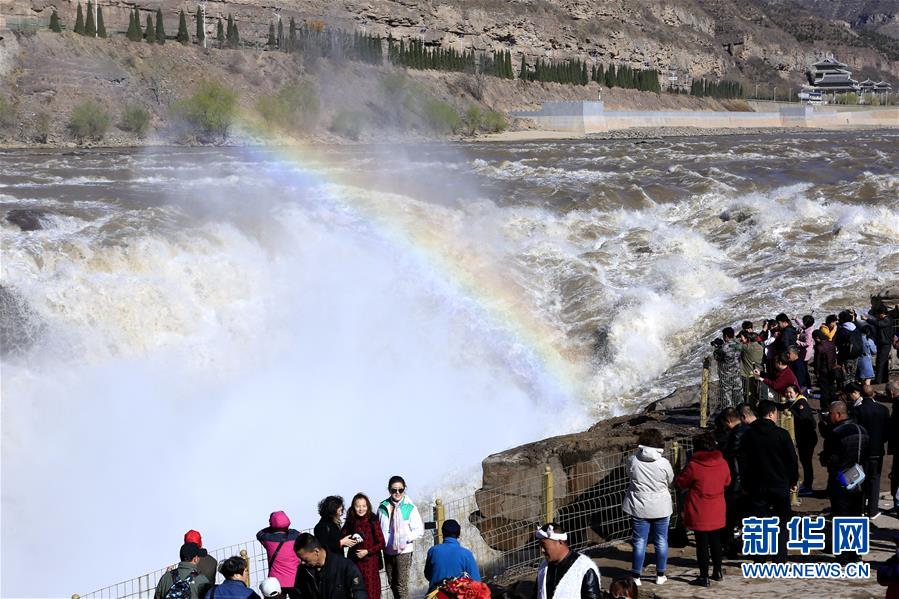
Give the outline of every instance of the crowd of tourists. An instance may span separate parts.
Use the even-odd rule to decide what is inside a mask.
[[[721,406],[714,429],[694,436],[690,458],[678,475],[664,456],[665,440],[660,429],[641,430],[636,451],[627,464],[629,483],[621,508],[631,519],[632,562],[630,576],[614,580],[604,593],[599,569],[592,559],[572,549],[562,524],[550,522],[535,532],[544,560],[539,568],[533,595],[537,599],[638,599],[648,544],[655,546],[655,583],[665,585],[670,525],[674,510],[673,491],[681,496],[683,526],[694,533],[698,575],[690,584],[706,587],[723,579],[722,556],[737,558],[741,552],[740,529],[744,517],[780,517],[776,561],[787,562],[787,524],[792,516],[791,494],[827,496],[832,516],[881,516],[879,501],[881,472],[885,453],[894,456],[890,477],[894,516],[899,517],[899,502],[896,452],[899,447],[899,380],[889,381],[889,352],[899,344],[886,308],[877,307],[866,317],[849,310],[827,318],[818,328],[811,315],[795,320],[783,314],[763,323],[759,331],[747,320],[736,334],[729,326],[713,344],[718,364]],[[419,511],[406,494],[405,479],[394,475],[387,484],[389,496],[375,507],[364,493],[355,494],[347,511],[341,496],[326,496],[317,507],[321,518],[312,533],[296,531],[284,511],[275,511],[257,537],[267,555],[269,576],[261,582],[258,593],[248,585],[248,563],[237,555],[218,563],[203,547],[201,534],[192,530],[185,534],[178,564],[160,578],[154,599],[381,599],[381,570],[385,571],[392,599],[410,599],[411,555],[426,530]],[[489,599],[473,554],[460,543],[461,525],[453,519],[442,523],[443,542],[430,547],[422,574],[428,581],[429,599]],[[899,590],[899,556],[881,567],[882,580]],[[826,486],[816,490],[813,461],[820,435],[824,440],[818,459],[827,472]],[[780,412],[793,414],[795,441],[778,423]],[[839,560],[859,558],[839,551]],[[873,385],[885,383],[883,393],[877,394]],[[217,571],[224,581],[215,586]],[[817,410],[809,398],[819,399]]]
[[[845,310],[836,315],[828,315],[820,326],[812,315],[792,319],[783,312],[770,320],[764,320],[757,331],[753,321],[744,321],[737,333],[733,327],[723,328],[721,336],[712,342],[718,371],[720,407],[733,407],[744,400],[754,406],[765,387],[782,396],[790,384],[808,393],[814,383],[820,397],[821,409],[825,410],[844,386],[854,384],[884,384],[888,381],[890,352],[894,349],[899,353],[899,342],[893,320],[886,305],[879,304],[868,314],[860,314],[854,310]]]
[[[409,599],[409,580],[415,543],[424,535],[425,527],[417,507],[406,494],[406,482],[401,476],[393,476],[388,483],[388,497],[374,509],[369,497],[362,492],[353,496],[348,513],[341,496],[328,496],[317,505],[320,518],[312,533],[291,529],[291,521],[284,511],[276,511],[269,516],[269,525],[257,533],[257,539],[266,552],[269,576],[261,582],[258,593],[247,585],[248,565],[241,556],[230,556],[220,564],[203,548],[201,534],[193,530],[187,532],[180,550],[179,563],[160,578],[155,593],[155,599],[257,599],[261,597],[280,599],[381,599],[381,571],[385,569],[389,587],[394,599]],[[452,519],[442,522],[443,542],[429,549],[423,573],[428,580],[431,592],[444,582],[461,579],[475,583],[480,581],[479,569],[472,553],[460,544],[461,525]],[[217,571],[225,581],[215,585]]]

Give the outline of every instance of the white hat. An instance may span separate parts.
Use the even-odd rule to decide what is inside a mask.
[[[278,579],[273,577],[268,577],[261,583],[259,587],[263,597],[268,598],[278,596],[282,590],[281,585]]]

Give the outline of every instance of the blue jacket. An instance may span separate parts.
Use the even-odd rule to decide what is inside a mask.
[[[211,599],[214,590],[214,599],[261,599],[257,593],[246,586],[246,584],[239,580],[227,580],[206,592],[205,599]]]
[[[447,537],[442,544],[431,547],[428,552],[424,573],[430,584],[429,592],[437,587],[438,583],[444,579],[460,577],[465,572],[472,580],[480,581],[479,569],[471,551],[461,546],[457,538]]]

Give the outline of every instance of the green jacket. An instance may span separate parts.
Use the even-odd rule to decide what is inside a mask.
[[[743,377],[750,378],[754,376],[753,369],[760,369],[763,361],[764,349],[760,344],[751,340],[748,344],[741,344],[741,373]]]
[[[189,562],[179,562],[176,569],[166,572],[160,579],[154,594],[154,599],[164,599],[167,592],[173,585],[173,572],[177,571],[179,579],[185,579],[193,572],[198,572],[190,582],[190,595],[191,599],[202,599],[207,591],[212,585],[208,578],[199,572],[198,566]]]

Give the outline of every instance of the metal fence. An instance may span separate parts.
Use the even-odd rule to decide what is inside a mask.
[[[474,494],[444,502],[439,497],[430,505],[430,513],[420,505],[427,532],[415,545],[410,582],[413,596],[423,596],[428,586],[423,574],[427,550],[441,541],[440,528],[445,519],[455,519],[462,527],[462,542],[473,552],[481,571],[482,579],[502,583],[534,570],[542,558],[534,534],[537,527],[548,521],[558,522],[568,533],[572,548],[580,550],[603,547],[630,538],[630,518],[620,509],[629,480],[626,464],[633,451],[608,454],[567,467],[546,465],[541,473],[523,477],[503,486],[481,489]],[[156,586],[168,568],[163,568],[133,579],[115,584],[81,596],[80,599],[135,599],[152,598]],[[266,553],[259,543],[253,540],[213,550],[209,553],[219,561],[233,555],[241,555],[248,560],[251,586],[255,586],[267,576],[268,564]],[[678,472],[693,449],[690,439],[678,438],[666,444],[665,455]],[[676,507],[671,526],[678,526],[678,494],[672,493]],[[386,577],[382,571],[382,597],[390,597]]]

